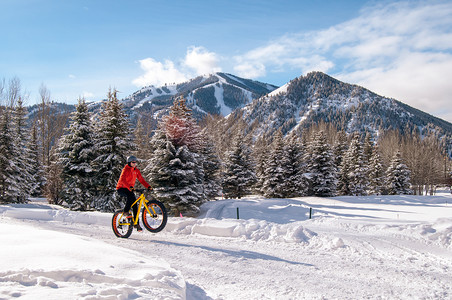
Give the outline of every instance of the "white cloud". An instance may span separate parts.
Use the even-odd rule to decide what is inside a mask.
[[[187,49],[187,53],[185,59],[184,64],[191,69],[195,70],[197,76],[198,75],[207,74],[221,71],[221,67],[217,64],[219,63],[219,59],[218,55],[213,52],[209,52],[203,47],[198,47],[192,46]]]
[[[338,78],[347,82],[353,82],[361,85],[382,95],[394,98],[447,120],[452,121],[452,107],[451,103],[452,87],[450,83],[450,78],[452,78],[452,55],[439,53],[416,53],[406,53],[389,68],[375,68],[365,69],[339,75]]]
[[[178,69],[172,61],[167,60],[163,63],[157,61],[151,58],[147,58],[139,61],[141,69],[145,71],[145,74],[133,80],[133,84],[137,86],[141,87],[149,85],[153,85],[160,86],[166,83],[179,83],[187,80],[189,78]]]
[[[287,34],[266,44],[230,58],[235,74],[247,78],[259,79],[272,73],[297,72],[301,75],[313,71],[323,71],[344,81],[359,84],[381,95],[395,98],[415,107],[452,122],[452,106],[450,102],[452,91],[452,85],[448,82],[452,76],[452,2],[436,1],[409,1],[378,4],[363,8],[358,17],[326,29],[308,32]],[[177,64],[172,61],[159,62],[151,58],[140,60],[140,66],[146,73],[132,82],[140,86],[184,81],[197,75],[220,71],[220,63],[226,60],[202,47],[191,46],[187,48],[186,56]]]
[[[244,63],[236,65],[234,68],[236,75],[247,78],[256,78],[260,77],[265,76],[266,72],[265,66],[263,63],[255,62],[244,62]]]
[[[365,9],[362,16],[336,28],[338,32],[355,38],[343,43],[344,37],[338,37],[335,45],[334,56],[346,60],[346,67],[338,72],[340,79],[359,84],[385,96],[392,97],[420,109],[452,122],[452,108],[450,104],[452,89],[450,82],[452,75],[452,17],[452,3],[430,5],[405,3],[396,3],[376,9]],[[347,29],[341,33],[342,27]],[[333,38],[329,43],[335,43]]]
[[[250,78],[258,78],[264,76],[270,72],[281,72],[285,70],[298,70],[300,74],[313,69],[326,72],[330,70],[335,64],[325,57],[316,54],[310,43],[306,41],[306,35],[287,35],[262,47],[259,47],[248,52],[243,55],[234,56],[236,63],[234,69],[238,75]],[[288,77],[288,80],[293,79]]]
[[[451,121],[452,109],[451,101],[452,89],[450,82],[452,75],[452,15],[452,2],[397,2],[366,7],[362,10],[359,17],[326,29],[296,34],[288,34],[261,47],[256,48],[234,58],[237,63],[234,69],[241,75],[257,78],[273,72],[300,70],[300,75],[311,71],[324,71],[344,81],[359,84],[382,95],[395,98],[415,107]]]
[[[198,47],[193,46],[188,47],[186,55],[183,61],[179,65],[170,60],[165,60],[164,63],[157,61],[152,58],[147,58],[139,61],[141,69],[145,72],[143,75],[133,80],[133,84],[139,87],[150,85],[162,86],[166,83],[178,83],[186,81],[195,76],[199,75],[208,74],[221,71],[221,67],[219,65],[220,58],[216,53],[210,52],[203,47]]]

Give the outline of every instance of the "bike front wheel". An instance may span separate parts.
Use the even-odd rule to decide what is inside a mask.
[[[146,208],[143,211],[142,216],[142,220],[145,228],[151,232],[155,233],[159,232],[166,226],[167,220],[167,212],[165,206],[160,202],[156,200],[151,200],[146,204]]]
[[[133,229],[132,218],[126,218],[124,215],[123,211],[116,211],[113,216],[112,219],[112,228],[114,233],[117,237],[124,238],[128,238],[131,234]]]

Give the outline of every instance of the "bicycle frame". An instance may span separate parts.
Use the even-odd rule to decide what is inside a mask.
[[[166,225],[168,217],[165,206],[151,195],[149,199],[146,199],[144,193],[146,190],[142,189],[138,189],[134,192],[142,194],[133,203],[133,205],[139,205],[136,207],[137,213],[132,216],[128,215],[125,219],[124,210],[115,211],[112,218],[112,228],[115,235],[120,238],[127,238],[131,235],[133,228],[139,225],[140,213],[144,227],[149,231],[153,233],[161,232]]]
[[[149,202],[145,197],[143,192],[135,201],[132,205],[132,206],[136,204],[138,205],[137,214],[133,217],[132,218],[132,223],[134,226],[137,225],[143,204],[145,204]],[[157,214],[152,206],[149,208],[152,210],[152,214],[147,205],[143,205],[146,210],[150,215],[154,215]],[[121,223],[121,225],[130,225],[127,223]]]

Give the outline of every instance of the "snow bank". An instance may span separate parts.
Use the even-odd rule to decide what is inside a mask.
[[[311,237],[317,234],[303,227],[300,222],[295,222],[288,224],[278,224],[257,219],[245,220],[223,219],[224,220],[208,219],[199,219],[183,218],[179,219],[173,218],[167,225],[166,230],[173,233],[184,234],[198,234],[210,236],[240,238],[258,241],[262,240],[267,241],[307,243]]]
[[[415,224],[397,228],[398,231],[404,233],[409,236],[413,236],[426,240],[430,244],[435,244],[447,248],[452,249],[452,218],[440,218],[435,222],[431,224]]]
[[[1,222],[0,249],[1,264],[0,279],[0,298],[42,299],[132,299],[142,297],[146,299],[185,299],[186,288],[184,279],[180,273],[172,268],[164,261],[156,257],[144,257],[136,252],[113,246],[90,238],[74,236],[70,234],[39,229],[21,224],[12,224]],[[46,219],[46,215],[43,211],[35,216]]]
[[[429,197],[423,196],[378,196],[356,197],[337,197],[329,198],[307,197],[288,199],[267,199],[255,196],[237,200],[229,199],[208,202],[201,207],[202,214],[197,218],[170,218],[164,231],[177,234],[194,235],[192,234],[220,237],[246,239],[256,241],[270,241],[294,243],[309,243],[311,239],[317,235],[309,222],[309,212],[311,207],[313,214],[313,222],[334,222],[340,220],[348,219],[348,222],[337,222],[336,226],[347,226],[356,231],[371,231],[388,230],[400,234],[415,236],[430,243],[438,244],[443,247],[450,248],[452,239],[452,207],[450,203],[452,198],[450,194]],[[20,204],[4,206],[0,206],[0,216],[21,219],[35,220],[51,222],[77,223],[110,227],[112,214],[96,212],[81,212],[71,211],[55,206],[35,202],[30,204]],[[338,248],[342,247],[340,240],[332,244],[329,240],[324,243],[329,248]],[[240,219],[237,219],[237,208],[239,212]],[[316,237],[316,244],[322,238]],[[368,224],[369,222],[382,224]]]
[[[71,211],[58,206],[52,205],[36,204],[32,203],[30,204],[16,204],[9,206],[0,206],[0,215],[16,219],[46,221],[58,221],[68,223],[78,223],[91,225],[95,224],[102,225],[110,224],[111,220],[112,214],[109,214],[97,212],[85,212]]]
[[[268,209],[272,212],[265,213],[267,218],[272,221],[257,219],[242,219],[224,218],[220,219],[210,218],[202,218],[198,219],[190,218],[169,218],[167,225],[164,231],[169,232],[188,235],[195,234],[220,237],[240,238],[258,241],[262,240],[267,241],[271,241],[297,243],[304,243],[317,234],[303,227],[301,221],[286,223],[287,217],[292,215],[287,211],[293,209],[297,211],[301,208],[290,204],[286,204],[280,200],[273,200],[262,203],[257,201],[252,200],[242,203],[242,213],[246,216],[264,216],[262,210]],[[45,205],[22,204],[11,206],[0,206],[0,215],[16,219],[46,221],[57,221],[67,223],[78,223],[91,225],[110,226],[112,214],[108,213],[92,212],[84,212],[70,211],[57,206]],[[228,215],[227,210],[223,207],[225,204],[221,202],[211,202],[208,215],[217,214],[218,206],[222,207],[221,210]],[[226,203],[234,204],[234,201],[225,200]],[[273,220],[283,222],[285,222],[281,224],[273,222]]]

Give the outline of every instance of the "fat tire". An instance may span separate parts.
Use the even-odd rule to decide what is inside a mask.
[[[133,228],[132,224],[126,225],[121,225],[124,229],[127,225],[126,231],[123,230],[119,231],[119,219],[123,213],[123,211],[117,211],[113,214],[112,221],[112,228],[115,235],[120,238],[127,238],[132,234]]]
[[[158,223],[157,226],[150,222],[156,219],[154,218],[148,214],[146,209],[147,208],[143,209],[142,216],[142,221],[146,229],[151,232],[154,233],[161,232],[159,231],[163,230],[166,225],[168,216],[167,217],[167,212],[165,207],[164,204],[154,199],[155,200],[150,200],[146,205],[147,207],[152,206],[152,205],[157,207],[159,211],[157,212],[158,214],[157,218],[158,218],[160,223]]]

